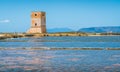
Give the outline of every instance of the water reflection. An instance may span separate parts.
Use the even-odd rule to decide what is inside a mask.
[[[0,71],[7,72],[18,72],[18,71],[22,72],[26,71],[41,72],[82,72],[80,71],[85,72],[109,72],[120,71],[120,52],[118,51],[103,51],[105,50],[99,51],[95,50],[93,51],[73,50],[40,50],[0,50]],[[115,59],[116,60],[111,60],[111,59]]]

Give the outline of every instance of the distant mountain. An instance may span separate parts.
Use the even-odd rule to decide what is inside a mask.
[[[112,26],[108,27],[96,27],[84,28],[78,30],[78,32],[91,32],[89,33],[94,32],[100,33],[107,32],[120,32],[120,26]]]
[[[72,32],[75,31],[69,28],[54,28],[52,29],[47,29],[47,32]]]

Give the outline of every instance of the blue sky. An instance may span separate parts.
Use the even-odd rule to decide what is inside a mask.
[[[25,32],[28,28],[29,30],[31,22],[30,19],[30,15],[32,11],[44,11],[46,12],[47,20],[47,29],[56,28],[70,28],[74,30],[77,30],[81,28],[91,27],[108,26],[120,26],[120,0],[0,0],[0,32]]]

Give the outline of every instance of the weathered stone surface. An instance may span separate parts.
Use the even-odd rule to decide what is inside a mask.
[[[46,16],[45,12],[32,12],[31,17],[31,28],[26,32],[29,33],[46,33]]]

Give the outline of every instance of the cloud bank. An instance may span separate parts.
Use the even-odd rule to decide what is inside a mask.
[[[7,19],[4,20],[0,20],[0,23],[9,23],[11,21]]]

